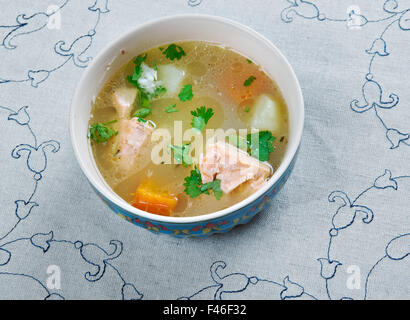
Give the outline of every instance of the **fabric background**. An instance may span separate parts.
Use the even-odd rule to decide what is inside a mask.
[[[410,223],[409,214],[410,196],[410,118],[409,99],[410,1],[374,0],[338,1],[267,0],[166,0],[41,0],[0,0],[0,208],[0,298],[27,299],[61,298],[70,299],[164,299],[191,298],[228,299],[382,299],[410,298]],[[205,13],[223,16],[244,23],[269,38],[288,58],[300,80],[306,104],[306,123],[299,157],[289,181],[268,208],[247,225],[238,227],[229,233],[202,239],[180,239],[152,234],[117,217],[95,195],[75,160],[69,137],[68,118],[71,98],[84,68],[105,45],[126,31],[150,19],[180,13]],[[48,279],[57,269],[61,270],[61,287],[56,289]],[[61,19],[61,28],[54,28],[58,15]]]

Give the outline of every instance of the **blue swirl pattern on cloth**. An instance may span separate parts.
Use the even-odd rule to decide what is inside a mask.
[[[307,131],[305,139],[309,152],[302,148],[295,174],[284,189],[250,224],[226,234],[203,239],[179,239],[154,235],[112,216],[87,186],[70,153],[66,123],[68,103],[47,96],[48,91],[58,90],[57,97],[69,100],[76,80],[65,90],[65,78],[73,79],[102,47],[106,34],[113,38],[109,27],[119,19],[118,12],[128,15],[130,1],[91,0],[87,1],[63,0],[56,4],[45,1],[38,10],[23,1],[7,2],[17,15],[0,14],[0,54],[15,64],[0,68],[0,87],[4,94],[0,103],[2,182],[2,224],[0,230],[0,284],[0,298],[64,299],[68,298],[167,299],[239,299],[254,298],[277,299],[338,299],[409,298],[410,223],[405,209],[410,188],[410,168],[390,161],[392,152],[400,152],[405,158],[410,135],[409,130],[400,126],[401,112],[394,116],[405,101],[390,83],[391,78],[381,73],[378,64],[388,60],[400,46],[396,43],[410,28],[409,20],[410,10],[395,0],[382,0],[376,18],[355,8],[345,10],[341,4],[322,10],[322,1],[283,0],[280,11],[267,12],[261,0],[255,1],[254,14],[260,15],[260,20],[275,19],[276,27],[283,32],[290,28],[310,37],[309,25],[323,31],[325,26],[355,30],[365,30],[371,26],[379,26],[358,59],[366,64],[363,80],[355,91],[348,92],[353,98],[342,107],[352,115],[357,115],[369,132],[369,139],[382,128],[388,147],[381,151],[389,158],[389,166],[366,160],[368,171],[360,171],[357,159],[373,159],[373,148],[363,135],[353,133],[348,138],[347,148],[354,147],[354,142],[360,140],[361,152],[348,157],[344,166],[327,170],[316,164],[321,162],[318,156],[312,160],[308,155],[313,154],[319,137],[325,146],[329,140],[342,147],[344,142],[333,139],[330,129],[323,135],[312,129],[316,116],[310,112],[311,101],[308,97]],[[175,6],[181,8],[171,12],[220,12],[221,8],[206,0],[174,0],[159,9],[158,16],[166,14]],[[47,24],[59,14],[64,21],[73,21],[74,32],[68,33],[69,23],[56,32],[59,38],[50,37],[49,53],[34,44],[47,42],[50,31]],[[61,267],[63,280],[60,288],[50,288],[46,271],[49,264]],[[19,54],[29,55],[27,44],[43,56],[36,65],[26,64]],[[247,5],[245,1],[234,1],[222,9],[225,15],[235,15],[233,8]],[[348,284],[352,276],[351,266],[360,268],[359,280],[351,288]],[[269,31],[272,25],[265,24],[264,32],[273,38]],[[394,37],[396,41],[388,41],[390,33],[402,33]],[[322,111],[323,122],[332,116]],[[303,90],[309,90],[308,85],[302,80]],[[74,26],[78,14],[82,23]],[[309,171],[316,172],[320,179],[315,176],[309,176]],[[303,72],[298,68],[297,73],[304,79]],[[39,110],[38,99],[45,109]],[[374,119],[379,126],[371,127]],[[287,43],[282,38],[285,51]],[[127,25],[122,31],[134,25]]]

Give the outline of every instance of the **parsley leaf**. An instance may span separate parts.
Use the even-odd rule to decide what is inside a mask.
[[[89,130],[89,137],[93,140],[98,143],[106,142],[108,140],[113,136],[117,135],[119,133],[106,125],[108,125],[116,122],[116,120],[111,121],[102,124],[100,123],[94,123]]]
[[[249,147],[249,151],[250,155],[262,161],[269,161],[269,154],[274,151],[273,143],[276,139],[270,131],[258,131],[260,132],[249,134],[247,136],[247,140]]]
[[[215,196],[218,201],[222,197],[222,192],[220,186],[221,181],[217,179],[211,182],[204,184],[202,182],[201,174],[198,168],[195,165],[195,169],[190,171],[190,176],[186,177],[184,185],[185,187],[185,193],[189,195],[192,199],[202,194],[209,194],[209,190],[213,190]]]
[[[191,165],[192,165],[192,158],[190,154],[190,144],[183,144],[182,146],[172,145],[170,145],[170,148],[173,152],[174,158],[177,164],[181,164],[181,162],[184,167]]]
[[[191,100],[193,98],[192,85],[188,84],[189,85],[185,85],[181,90],[178,96],[181,101],[183,102]]]
[[[249,59],[247,59],[247,62],[250,64],[254,63]]]
[[[201,107],[196,109],[195,111],[191,111],[191,113],[194,117],[191,123],[192,127],[197,129],[202,132],[202,131],[205,127],[205,126],[213,115],[214,115],[213,109],[211,108],[206,108],[205,106],[201,106]]]
[[[186,55],[182,47],[175,44],[171,44],[165,50],[161,50],[165,56],[169,59],[173,61],[175,59],[179,60],[184,56]]]
[[[142,108],[138,109],[134,114],[133,117],[145,118],[146,117],[151,113],[151,109],[147,108]]]
[[[174,105],[171,105],[167,107],[166,106],[165,112],[169,113],[178,112],[178,109],[176,109],[176,104],[172,104]]]
[[[256,78],[254,76],[250,76],[249,78],[244,81],[244,86],[250,86]]]

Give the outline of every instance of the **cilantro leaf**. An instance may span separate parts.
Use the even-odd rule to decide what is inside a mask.
[[[195,169],[190,171],[190,176],[184,178],[185,182],[184,184],[185,188],[184,190],[186,194],[190,196],[192,198],[194,198],[202,194],[201,190],[202,180],[201,175],[199,170],[195,165]]]
[[[145,118],[146,117],[151,113],[151,109],[147,108],[142,108],[138,109],[134,114],[133,117]]]
[[[166,88],[161,85],[155,89],[154,93],[151,94],[142,88],[139,88],[139,105],[144,108],[149,108],[151,104],[150,103],[152,99],[156,98],[160,95],[166,92]]]
[[[274,151],[273,143],[276,139],[270,131],[259,131],[259,132],[248,134],[246,138],[236,135],[232,135],[227,138],[228,142],[233,145],[242,150],[246,150],[250,155],[262,161],[269,161],[269,154]]]
[[[186,55],[182,47],[175,44],[171,44],[165,50],[161,50],[165,56],[169,59],[173,61],[175,59],[179,60],[184,56]]]
[[[109,122],[101,124],[102,123],[94,123],[89,130],[89,137],[93,140],[98,143],[106,142],[108,140],[113,136],[117,135],[118,133],[119,132],[107,126],[108,125],[116,122],[116,120],[114,120]]]
[[[244,86],[250,86],[256,78],[254,76],[250,76],[249,78],[244,81]]]
[[[192,127],[202,132],[202,131],[205,127],[205,126],[213,115],[214,115],[213,109],[211,108],[206,108],[205,106],[201,106],[201,107],[196,109],[195,111],[191,111],[191,113],[194,117],[191,123]]]
[[[103,123],[103,125],[106,125],[104,126],[112,124],[117,122],[117,120],[111,120],[111,121]]]
[[[248,142],[246,138],[241,136],[235,135],[235,134],[227,137],[228,142],[233,145],[242,150],[247,151],[248,149]]]
[[[135,65],[132,76],[127,76],[128,83],[129,82],[138,88],[139,88],[138,81],[142,74],[142,66],[141,68],[142,63],[146,60],[147,56],[147,54],[143,55],[140,55],[135,58],[133,62],[134,62]]]
[[[185,85],[181,90],[178,96],[181,101],[183,102],[191,100],[193,98],[192,85],[188,84],[189,85]]]
[[[195,169],[190,171],[190,176],[186,177],[184,185],[185,187],[185,193],[189,195],[192,199],[202,194],[209,194],[209,190],[213,191],[216,198],[218,201],[222,196],[222,190],[220,189],[220,185],[221,181],[217,179],[211,182],[204,184],[202,182],[201,174],[198,168],[195,165]]]
[[[200,131],[201,133],[204,128],[205,128],[206,124],[203,118],[202,117],[198,117],[194,116],[192,121],[191,123],[192,127]]]
[[[214,114],[213,109],[211,108],[206,108],[205,106],[201,106],[201,107],[196,109],[195,111],[191,111],[191,114],[196,117],[200,117],[204,119],[206,125],[210,119]]]
[[[176,104],[172,104],[174,105],[171,105],[167,107],[166,106],[165,112],[169,113],[178,112],[178,109],[176,109]]]
[[[274,151],[273,143],[276,139],[270,131],[258,131],[260,132],[249,134],[247,136],[247,142],[249,147],[249,151],[250,155],[262,161],[269,161],[269,154]]]
[[[190,154],[190,144],[183,144],[182,146],[172,145],[170,145],[170,148],[173,152],[174,158],[176,162],[176,163],[181,164],[181,162],[184,167],[191,165],[192,165],[192,158]]]
[[[144,90],[140,89],[139,90],[139,105],[145,108],[151,107],[150,106],[150,101],[149,96]]]
[[[139,66],[135,68],[133,73],[131,77],[131,81],[130,82],[134,84],[134,82],[138,82],[138,81],[142,74],[142,68]]]
[[[131,76],[129,74],[127,77],[128,82],[139,89],[139,106],[146,108],[150,106],[150,100],[151,100],[166,92],[166,88],[161,85],[158,86],[153,93],[150,93],[140,86],[139,81],[143,73],[142,65],[145,61],[147,57],[147,54],[137,56],[134,60],[135,67]],[[154,68],[156,71],[156,65],[154,61]]]
[[[137,65],[141,65],[144,61],[145,62],[146,59],[148,55],[146,52],[144,55],[140,55],[138,56],[134,59],[134,63]]]
[[[164,93],[167,91],[165,87],[161,85],[157,87],[156,88],[153,94],[149,95],[150,100],[151,99],[155,98]]]
[[[213,190],[215,196],[217,200],[221,200],[220,199],[222,196],[222,191],[220,188],[221,180],[216,179],[216,180],[213,181],[202,185],[200,189],[202,193],[206,193],[209,194],[209,190]]]

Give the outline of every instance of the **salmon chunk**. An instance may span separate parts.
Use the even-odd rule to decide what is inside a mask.
[[[239,149],[232,145],[221,141],[220,141],[207,145],[205,156],[203,153],[200,157],[199,164],[199,169],[201,173],[203,183],[211,182],[217,179],[221,180],[221,189],[224,193],[228,193],[247,181],[250,181],[250,185],[254,190],[258,189],[264,184],[271,173],[271,167],[268,165],[252,157],[244,151]]]
[[[153,131],[153,129],[148,123],[144,123],[138,122],[138,118],[133,118],[129,120],[123,119],[120,123],[120,127],[118,137],[118,150],[116,156],[119,159],[118,164],[120,167],[126,170],[130,169],[134,164],[141,149],[147,142]]]
[[[116,89],[112,97],[113,103],[116,110],[120,118],[127,118],[130,114],[132,107],[137,96],[137,88],[134,88],[123,87]]]

